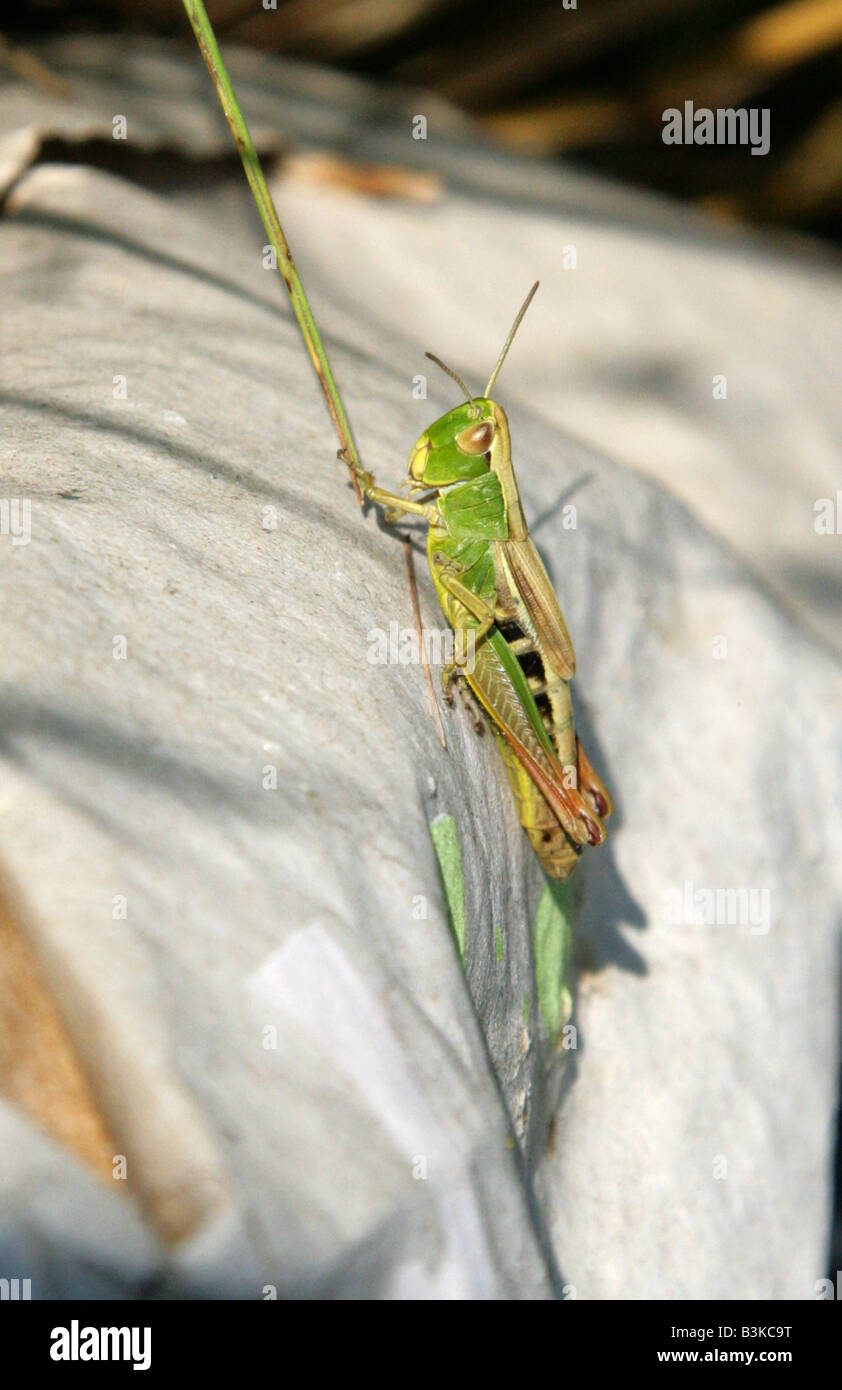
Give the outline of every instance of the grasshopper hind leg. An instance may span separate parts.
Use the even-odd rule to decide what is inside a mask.
[[[517,807],[519,819],[548,877],[562,881],[570,876],[578,863],[583,847],[576,844],[568,837],[548,803],[532,781],[504,738],[494,731]]]
[[[577,735],[576,742],[578,781],[580,789],[595,811],[602,818],[606,818],[611,815],[615,808],[612,797],[594,770],[582,745]]]

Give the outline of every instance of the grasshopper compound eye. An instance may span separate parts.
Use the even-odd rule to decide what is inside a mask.
[[[494,437],[495,427],[493,421],[487,420],[477,424],[471,425],[461,431],[455,441],[459,449],[463,452],[470,455],[479,455],[488,452]]]

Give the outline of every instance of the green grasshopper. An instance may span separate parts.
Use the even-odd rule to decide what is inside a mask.
[[[518,314],[483,395],[474,398],[459,376],[432,354],[426,354],[458,382],[468,399],[442,416],[419,437],[410,454],[406,484],[410,492],[427,494],[421,502],[376,487],[372,473],[351,465],[364,498],[383,507],[388,523],[410,514],[422,517],[428,523],[427,554],[432,577],[444,614],[457,635],[473,634],[473,661],[448,663],[443,672],[444,695],[452,702],[452,681],[465,680],[474,699],[490,718],[517,803],[520,818],[548,876],[563,880],[570,875],[585,844],[598,845],[606,839],[604,820],[614,810],[611,797],[593,769],[575,732],[569,684],[575,672],[575,657],[567,626],[547,572],[529,535],[513,467],[507,415],[490,394],[519,325],[537,288],[536,282]]]

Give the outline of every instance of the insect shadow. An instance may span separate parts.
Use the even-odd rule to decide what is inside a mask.
[[[643,930],[648,924],[646,913],[627,885],[617,865],[615,850],[616,838],[624,823],[621,786],[604,756],[587,710],[580,699],[575,706],[576,725],[587,747],[596,749],[595,764],[604,769],[615,799],[615,811],[611,818],[609,838],[600,848],[598,863],[592,863],[589,856],[582,866],[584,885],[576,923],[577,966],[579,973],[596,973],[611,965],[641,977],[649,973],[645,961],[623,932],[622,927]]]
[[[554,503],[539,514],[529,529],[533,537],[543,526],[552,521],[576,493],[589,484],[593,480],[594,474],[585,474],[575,480],[562,491]]]
[[[575,699],[576,727],[585,745],[596,750],[595,765],[604,770],[615,797],[615,811],[611,818],[609,838],[600,849],[598,865],[591,871],[590,856],[585,856],[577,874],[581,874],[584,886],[576,923],[577,969],[581,972],[598,972],[611,964],[641,977],[648,973],[644,959],[623,934],[620,927],[631,927],[640,931],[647,926],[646,914],[627,886],[616,863],[615,847],[616,837],[623,825],[622,794],[619,779],[613,777],[587,708],[581,697]],[[553,520],[574,495],[591,483],[594,475],[586,472],[564,488],[552,505],[538,515],[531,529],[533,535]],[[541,554],[554,583],[553,567]]]

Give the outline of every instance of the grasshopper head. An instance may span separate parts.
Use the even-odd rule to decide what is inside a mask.
[[[455,380],[465,393],[467,400],[436,421],[417,441],[410,455],[408,470],[411,491],[421,491],[475,478],[492,469],[490,453],[498,432],[507,438],[507,426],[504,411],[489,397],[519,325],[538,287],[536,281],[519,311],[494,368],[483,396],[473,397],[461,377],[431,352],[425,354]]]
[[[420,488],[432,488],[474,478],[488,471],[490,466],[488,455],[493,443],[497,428],[494,403],[483,396],[457,406],[439,419],[422,434],[411,451],[408,470],[410,479]]]

